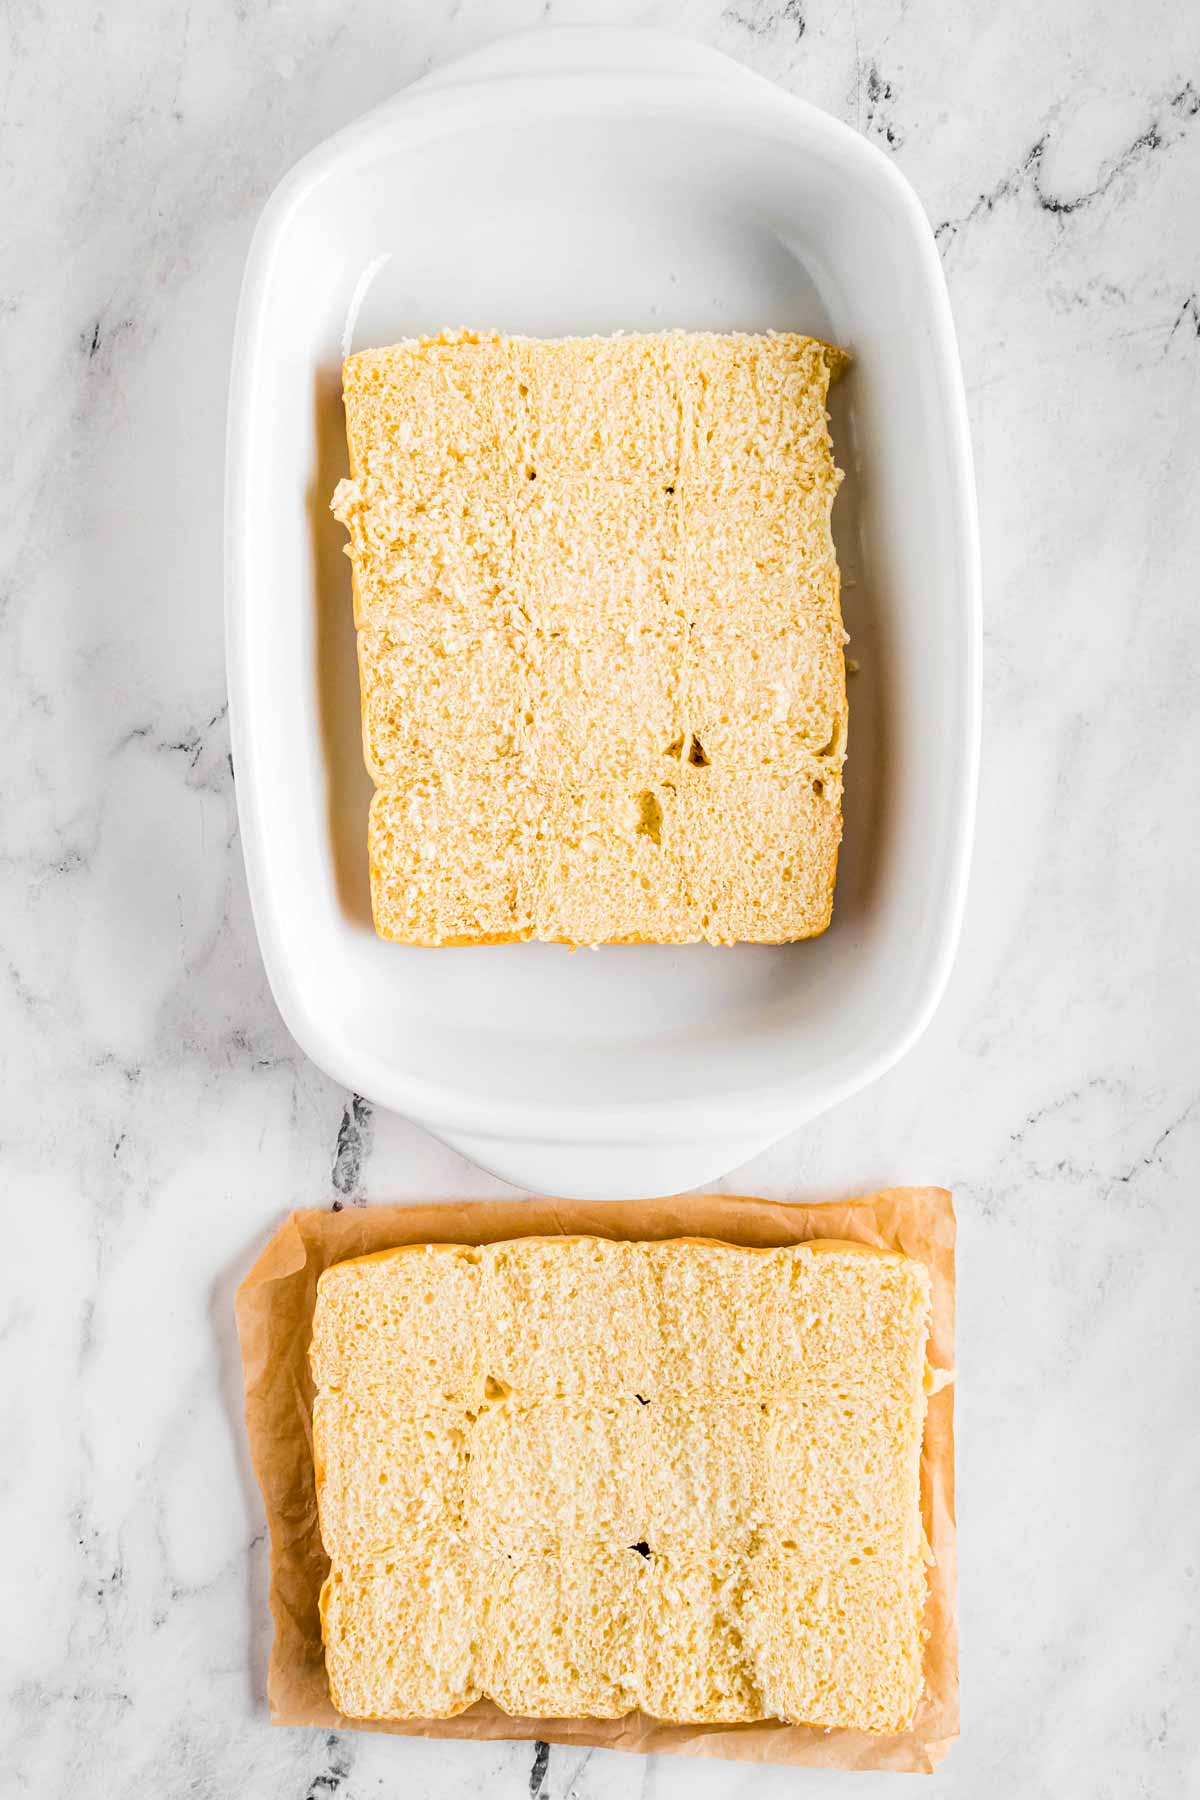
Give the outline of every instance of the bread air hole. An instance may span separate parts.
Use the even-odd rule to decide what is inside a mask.
[[[687,761],[692,767],[703,768],[710,766],[709,759],[699,739],[693,736],[690,743],[687,755]]]
[[[684,746],[684,737],[681,735],[675,738],[666,748],[664,753],[669,756],[678,760],[682,758]]]
[[[644,1540],[640,1540],[630,1547],[644,1558],[648,1559],[651,1553],[648,1543]]]
[[[812,789],[815,796],[819,799],[824,798],[825,788],[824,780],[819,779],[813,780]]]
[[[661,804],[651,791],[645,791],[637,797],[638,812],[637,835],[649,837],[656,846],[661,844],[662,812]]]
[[[509,1385],[495,1377],[488,1375],[485,1380],[484,1393],[487,1400],[502,1400],[508,1397],[512,1391]]]

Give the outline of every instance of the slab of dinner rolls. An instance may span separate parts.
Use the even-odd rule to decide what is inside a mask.
[[[930,1293],[926,1268],[898,1254],[829,1243],[760,1251],[690,1239],[633,1245],[586,1237],[520,1239],[485,1247],[417,1246],[332,1266],[319,1280],[310,1355],[315,1380],[314,1455],[321,1534],[333,1566],[321,1600],[327,1667],[334,1704],[350,1718],[448,1717],[485,1695],[514,1715],[617,1717],[637,1707],[663,1720],[731,1723],[768,1718],[886,1732],[906,1728],[919,1698],[926,1581],[919,1489]]]
[[[839,484],[825,412],[828,385],[846,360],[838,350],[796,333],[669,333],[549,340],[460,332],[359,352],[343,368],[351,476],[339,484],[332,508],[347,528],[354,575],[365,761],[377,788],[368,844],[375,929],[398,942],[436,946],[538,939],[568,942],[785,942],[823,932],[831,915],[839,843],[847,713],[839,576],[829,520]]]

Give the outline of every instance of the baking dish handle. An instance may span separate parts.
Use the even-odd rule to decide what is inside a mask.
[[[432,70],[405,91],[437,89],[499,78],[584,72],[692,75],[753,83],[762,79],[736,61],[702,44],[654,28],[572,25],[519,30]]]
[[[518,1187],[538,1193],[586,1200],[659,1198],[711,1184],[765,1149],[761,1135],[733,1138],[695,1138],[685,1141],[591,1141],[547,1142],[438,1131],[440,1140],[484,1170]]]

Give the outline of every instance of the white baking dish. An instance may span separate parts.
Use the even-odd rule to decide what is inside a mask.
[[[958,935],[973,818],[980,695],[980,605],[976,524],[964,398],[947,298],[930,228],[911,190],[884,155],[839,123],[709,51],[653,33],[588,28],[523,34],[426,79],[320,147],[287,177],[267,205],[250,253],[239,315],[229,409],[227,623],[231,715],[241,831],[258,934],[273,992],[291,1032],[316,1062],[346,1086],[416,1120],[481,1164],[521,1186],[578,1196],[661,1194],[708,1180],[885,1071],[920,1035],[942,992]],[[856,363],[833,397],[835,447],[848,476],[834,514],[855,660],[844,845],[832,929],[818,941],[778,949],[505,947],[433,951],[385,945],[370,929],[365,842],[369,784],[362,770],[348,564],[326,501],[345,466],[339,373],[343,350],[464,323],[541,335],[673,327],[802,328],[848,346]]]

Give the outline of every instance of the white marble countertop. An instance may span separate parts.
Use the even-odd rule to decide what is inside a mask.
[[[0,1497],[9,1547],[0,1666],[4,1793],[89,1800],[490,1796],[852,1795],[881,1780],[672,1760],[271,1730],[264,1713],[266,1550],[242,1438],[231,1296],[253,1253],[289,1204],[491,1193],[496,1185],[402,1121],[374,1115],[310,1066],[285,1035],[265,985],[246,900],[225,719],[221,597],[224,399],[238,278],[257,211],[282,172],[316,141],[436,62],[515,24],[599,17],[686,29],[860,127],[898,160],[935,220],[960,332],[977,455],[986,583],[986,722],[978,846],[963,946],[947,1000],[921,1046],[890,1077],[740,1171],[726,1185],[781,1197],[832,1197],[899,1180],[952,1184],[960,1210],[960,1463],[964,1733],[933,1785],[955,1797],[1200,1794],[1200,1031],[1197,1024],[1200,779],[1200,13],[1180,0],[908,6],[905,0],[710,0],[578,5],[562,0],[294,0],[287,4],[86,4],[7,11],[2,121],[5,263],[0,329],[5,503],[0,528],[2,1162],[8,1221],[0,1280]]]

